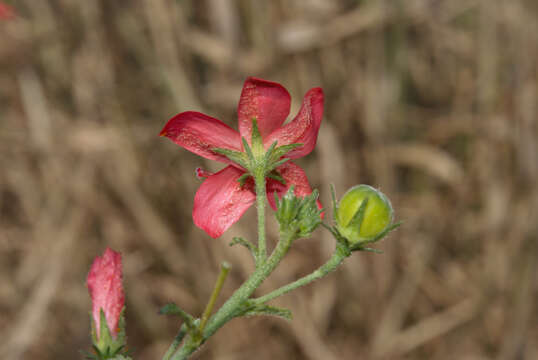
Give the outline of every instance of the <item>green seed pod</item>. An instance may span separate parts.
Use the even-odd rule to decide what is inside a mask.
[[[357,185],[348,190],[337,204],[336,215],[337,228],[341,235],[347,239],[352,244],[376,241],[387,229],[393,220],[393,210],[390,202],[384,194],[372,187],[367,185]],[[367,198],[367,202],[365,206],[361,206]]]

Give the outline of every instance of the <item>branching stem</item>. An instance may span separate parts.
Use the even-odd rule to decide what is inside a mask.
[[[289,292],[297,288],[308,284],[327,275],[330,272],[335,270],[341,263],[345,259],[346,255],[345,251],[338,251],[338,247],[337,250],[329,260],[323,265],[319,268],[313,272],[295,281],[273,291],[265,295],[258,298],[252,299],[251,302],[254,305],[260,305]]]

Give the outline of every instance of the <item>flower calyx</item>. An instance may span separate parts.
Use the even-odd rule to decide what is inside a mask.
[[[125,322],[125,315],[124,317],[125,308],[123,308],[120,314],[118,325],[118,329],[113,330],[109,329],[106,319],[105,312],[101,308],[100,315],[100,319],[99,330],[97,330],[95,322],[92,319],[92,324],[91,335],[95,354],[87,354],[87,358],[97,360],[130,358],[128,354],[125,350],[126,345]]]
[[[318,208],[317,201],[319,195],[316,189],[311,194],[304,197],[299,197],[295,195],[294,188],[292,185],[280,200],[275,193],[275,201],[277,209],[275,214],[280,226],[280,232],[284,234],[293,234],[295,238],[304,238],[309,237],[312,232],[321,224],[323,209]]]
[[[242,187],[249,177],[258,175],[262,177],[268,176],[277,180],[284,184],[285,182],[275,170],[279,166],[291,159],[284,157],[287,153],[302,146],[300,143],[277,146],[278,142],[276,141],[271,144],[267,150],[264,147],[263,141],[256,118],[252,118],[252,130],[250,144],[245,137],[241,137],[241,141],[244,151],[238,151],[221,148],[213,148],[212,151],[218,154],[226,156],[229,160],[248,171],[238,179]]]

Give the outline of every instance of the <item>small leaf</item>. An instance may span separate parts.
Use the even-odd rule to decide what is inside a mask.
[[[238,244],[243,246],[247,248],[251,253],[253,257],[255,262],[256,262],[257,258],[257,248],[254,244],[247,240],[241,237],[234,237],[230,243],[229,242],[229,246],[233,246]]]
[[[183,310],[173,303],[169,303],[164,306],[159,310],[159,314],[168,315],[176,315],[182,318],[188,328],[190,329],[194,328],[194,324],[195,320],[191,315],[187,313]]]

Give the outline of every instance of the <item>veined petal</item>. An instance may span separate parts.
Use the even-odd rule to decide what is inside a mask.
[[[292,159],[302,157],[310,153],[315,146],[323,114],[324,100],[324,95],[321,88],[313,88],[308,91],[305,96],[300,110],[294,120],[272,132],[268,137],[264,138],[264,144],[266,147],[271,145],[274,141],[278,141],[278,146],[287,145],[297,143],[304,145],[289,152],[284,156]]]
[[[289,114],[291,99],[290,95],[286,89],[278,83],[252,77],[249,77],[244,84],[238,107],[238,124],[240,134],[250,142],[251,138],[252,122],[252,118],[256,118],[262,138],[266,137],[283,124]]]
[[[296,164],[290,161],[289,161],[276,168],[286,183],[285,185],[274,179],[267,179],[267,196],[270,206],[276,211],[276,206],[274,196],[275,191],[280,198],[286,193],[290,186],[294,186],[294,192],[297,197],[303,197],[312,193],[312,189],[308,181],[306,174],[302,168]],[[318,199],[317,203],[319,208],[322,208],[321,202]]]
[[[241,151],[241,143],[239,133],[221,121],[201,113],[191,111],[187,111],[179,114],[170,119],[162,130],[160,135],[168,137],[175,143],[196,154],[206,158],[226,163],[232,163],[226,156],[213,152],[212,148],[223,148],[237,151]]]
[[[253,190],[253,183],[249,179],[242,188],[238,181],[239,177],[245,172],[232,166],[227,166],[222,170],[208,177],[202,184],[195,195],[193,211],[193,219],[195,224],[209,234],[212,238],[216,238],[220,236],[233,224],[240,219],[243,214],[255,201],[256,196]]]

